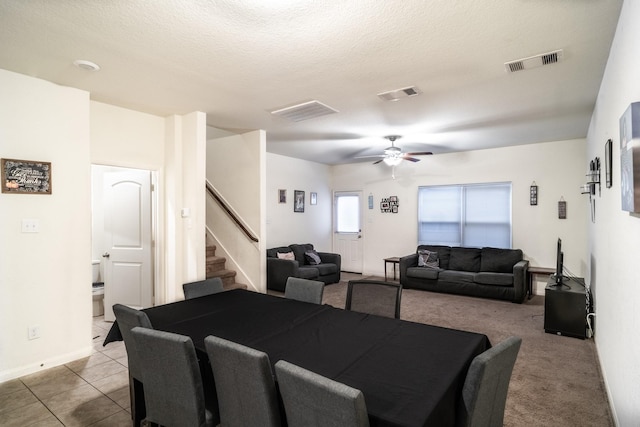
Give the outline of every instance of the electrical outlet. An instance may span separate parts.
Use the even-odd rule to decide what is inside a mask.
[[[39,220],[37,219],[22,219],[22,225],[21,229],[22,233],[38,233],[39,231]]]
[[[35,339],[40,338],[40,327],[37,325],[35,325],[28,328],[28,339],[31,340]]]

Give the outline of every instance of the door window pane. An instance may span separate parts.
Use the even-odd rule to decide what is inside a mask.
[[[336,232],[341,233],[358,233],[360,230],[359,217],[360,219],[359,206],[359,197],[356,195],[336,195]]]

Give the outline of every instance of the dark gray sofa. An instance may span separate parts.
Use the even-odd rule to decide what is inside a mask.
[[[511,301],[515,303],[522,303],[526,296],[527,289],[526,280],[529,261],[523,259],[523,253],[520,249],[476,248],[453,247],[434,245],[418,245],[416,253],[401,258],[399,263],[400,275],[400,283],[406,288],[413,288],[439,292],[443,292],[498,299]],[[422,250],[437,252],[439,263],[439,268],[422,267],[418,266],[418,253]]]
[[[311,264],[305,253],[309,251],[314,251],[313,244],[292,244],[292,245],[268,249],[266,252],[267,258],[267,288],[270,289],[284,292],[288,276],[322,281],[326,284],[336,283],[340,281],[341,257],[339,254],[324,252],[316,252],[321,260],[320,264]],[[295,260],[279,259],[277,253],[293,252]]]

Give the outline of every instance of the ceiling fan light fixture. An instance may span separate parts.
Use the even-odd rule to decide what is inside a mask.
[[[384,163],[388,165],[389,166],[395,166],[399,165],[402,161],[403,159],[400,157],[392,156],[388,156],[390,157],[386,157],[383,159]]]

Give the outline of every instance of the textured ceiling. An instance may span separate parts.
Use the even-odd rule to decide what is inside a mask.
[[[208,125],[235,132],[265,128],[269,152],[331,164],[354,162],[354,156],[378,154],[389,144],[382,136],[393,134],[404,136],[397,143],[405,151],[431,151],[439,153],[585,137],[621,7],[622,0],[322,0],[83,0],[3,0],[0,4],[0,68],[89,91],[94,100],[163,116],[200,111],[206,112]],[[315,99],[340,112],[295,123],[272,115],[270,111]],[[503,63],[562,48],[564,56],[560,63],[508,74]],[[393,102],[381,101],[377,93],[416,85],[423,94]],[[102,66],[100,72],[88,72],[72,66],[75,59],[90,60]]]

